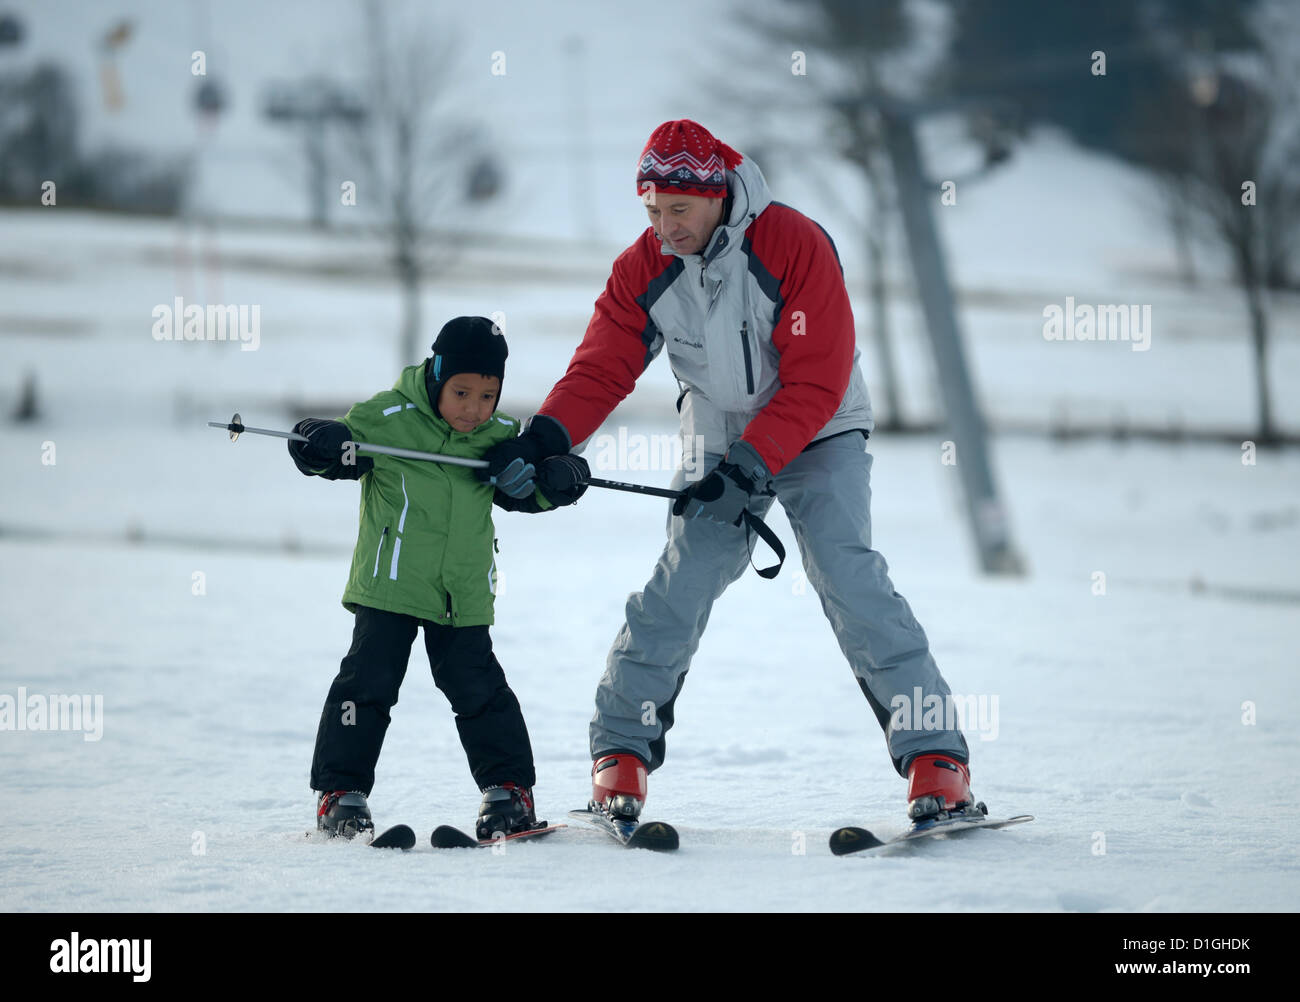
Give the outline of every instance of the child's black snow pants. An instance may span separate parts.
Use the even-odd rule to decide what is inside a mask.
[[[369,794],[373,786],[375,766],[407,666],[413,642],[421,625],[434,682],[449,700],[472,776],[480,789],[510,781],[531,788],[535,783],[533,755],[520,705],[494,655],[488,626],[452,627],[406,615],[358,605],[356,612],[352,645],[331,685],[320,720],[311,773],[311,786],[316,791],[354,790]]]

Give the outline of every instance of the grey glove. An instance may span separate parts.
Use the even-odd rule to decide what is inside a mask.
[[[488,467],[476,469],[475,475],[482,482],[490,484],[511,497],[526,498],[534,492],[537,466],[547,458],[568,453],[572,445],[567,430],[556,420],[540,414],[533,417],[519,436],[497,444],[485,452],[483,458],[488,462]]]
[[[702,517],[728,525],[739,525],[743,512],[754,495],[768,491],[771,476],[763,460],[749,443],[739,439],[729,447],[719,465],[700,481],[687,487],[673,505],[672,514],[689,519]]]

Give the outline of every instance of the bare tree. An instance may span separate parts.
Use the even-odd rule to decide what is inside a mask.
[[[1195,261],[1195,238],[1197,234],[1197,221],[1191,208],[1186,179],[1182,177],[1172,177],[1160,185],[1158,195],[1160,202],[1160,216],[1168,228],[1173,241],[1179,276],[1184,285],[1189,288],[1197,288],[1199,281]]]
[[[311,225],[319,230],[329,226],[329,208],[333,197],[332,176],[334,151],[330,142],[330,131],[342,121],[363,121],[368,111],[361,100],[338,82],[323,74],[314,74],[296,81],[274,81],[268,89],[263,112],[269,121],[297,130],[305,171],[299,182],[305,179],[309,200]]]
[[[392,260],[403,295],[403,315],[399,345],[401,365],[413,364],[426,354],[421,345],[420,291],[423,278],[445,271],[455,259],[458,242],[450,232],[454,224],[466,222],[469,203],[491,195],[495,186],[478,184],[472,172],[477,164],[481,181],[485,152],[478,130],[450,109],[459,62],[457,42],[450,32],[436,33],[407,18],[393,34],[385,16],[390,6],[371,0],[367,5],[366,74],[361,86],[366,116],[340,124],[344,154],[361,168],[357,197],[376,208],[390,241]]]
[[[1269,322],[1267,288],[1290,285],[1300,226],[1300,144],[1300,92],[1295,71],[1296,47],[1300,42],[1300,14],[1281,4],[1261,11],[1254,25],[1259,34],[1260,51],[1233,59],[1197,59],[1186,66],[1187,90],[1184,100],[1162,102],[1163,127],[1149,133],[1160,146],[1150,151],[1155,173],[1166,200],[1181,199],[1196,227],[1226,253],[1248,309],[1254,362],[1257,405],[1257,439],[1264,444],[1278,441],[1268,376]]]
[[[802,122],[823,124],[822,136],[809,140],[821,149],[830,144],[863,172],[872,188],[868,202],[881,215],[895,204],[882,180],[888,172],[907,234],[907,245],[949,425],[957,447],[965,458],[959,468],[969,524],[984,572],[1022,574],[1025,566],[1013,543],[993,473],[985,431],[965,357],[943,251],[934,220],[932,198],[940,186],[927,176],[916,138],[916,121],[940,106],[923,98],[942,52],[934,46],[947,40],[946,26],[932,23],[919,31],[913,30],[930,13],[902,0],[883,0],[869,5],[846,0],[790,0],[758,28],[769,39],[790,46],[782,89],[794,92],[789,77],[804,69]],[[877,270],[872,282],[878,307],[884,304],[883,252],[868,243],[868,258]],[[772,109],[740,97],[741,106],[770,118]],[[985,168],[1001,160],[1004,150],[985,149]],[[893,365],[887,335],[881,355],[882,366]],[[816,84],[806,61],[817,59]],[[900,423],[896,401],[888,423]],[[870,229],[883,230],[883,217]],[[883,308],[876,317],[883,326]]]
[[[1196,138],[1199,153],[1188,164],[1185,186],[1193,211],[1199,214],[1232,260],[1234,277],[1244,296],[1250,320],[1256,382],[1258,439],[1266,444],[1277,440],[1268,379],[1268,317],[1265,288],[1269,276],[1284,273],[1294,244],[1295,230],[1300,227],[1300,181],[1292,166],[1300,153],[1300,144],[1291,146],[1291,164],[1279,164],[1264,155],[1279,111],[1271,96],[1226,78],[1214,105],[1202,112],[1203,127]]]
[[[861,172],[869,214],[857,225],[866,244],[867,281],[871,307],[871,328],[884,395],[883,429],[903,427],[904,421],[893,346],[889,328],[886,274],[891,229],[896,202],[874,102],[883,95],[883,81],[898,65],[892,58],[910,46],[914,36],[904,0],[861,3],[854,0],[789,0],[781,4],[756,10],[749,5],[737,19],[767,51],[796,60],[765,74],[753,72],[712,83],[710,88],[734,107],[749,109],[751,121],[770,122],[775,114],[807,116],[811,111],[822,124],[832,152]],[[726,60],[726,66],[776,65],[771,57],[757,59],[752,51]],[[805,148],[798,150],[802,169],[811,169]],[[766,145],[775,151],[781,145],[770,138]],[[853,219],[846,209],[841,219]]]

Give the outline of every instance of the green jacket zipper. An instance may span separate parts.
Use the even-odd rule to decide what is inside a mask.
[[[377,577],[380,558],[382,553],[382,549],[390,527],[385,526],[381,533],[381,537],[379,543],[376,553],[372,577]]]

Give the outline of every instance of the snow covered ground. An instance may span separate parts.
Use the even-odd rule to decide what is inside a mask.
[[[890,770],[876,726],[793,559],[774,583],[747,576],[721,600],[685,690],[665,767],[654,776],[648,812],[679,824],[685,845],[676,856],[629,855],[600,834],[575,829],[503,852],[393,855],[305,839],[313,808],[306,777],[320,702],[349,640],[351,620],[338,604],[356,524],[356,487],[302,479],[276,442],[246,437],[235,446],[203,424],[240,408],[249,423],[284,427],[286,396],[345,403],[392,384],[392,289],[290,269],[296,253],[282,237],[221,272],[228,301],[263,304],[261,346],[155,342],[149,312],[179,289],[175,260],[164,252],[177,224],[7,214],[4,274],[4,411],[12,410],[21,373],[36,373],[42,419],[2,428],[0,696],[102,696],[102,734],[0,730],[0,769],[23,824],[0,841],[0,908],[7,910],[293,910],[372,909],[1289,910],[1300,890],[1295,779],[1287,765],[1295,751],[1300,455],[1261,452],[1250,466],[1237,446],[1079,443],[1002,435],[994,444],[999,478],[1030,577],[996,582],[974,574],[952,467],[941,464],[941,438],[873,439],[875,535],[955,691],[998,711],[971,731],[975,790],[997,812],[1037,814],[1034,824],[869,859],[833,859],[824,844],[834,826],[864,822],[888,834],[903,828],[903,783]],[[628,594],[642,585],[661,546],[663,506],[652,499],[592,491],[576,512],[499,518],[505,586],[495,631],[498,653],[524,706],[538,758],[540,810],[554,821],[588,795],[586,730],[593,690]],[[1018,337],[971,308],[972,354],[991,415],[1047,418],[1061,398],[1094,400],[1101,414],[1128,406],[1183,406],[1212,426],[1249,428],[1249,396],[1223,389],[1244,345],[1212,322],[1222,292],[1185,301],[1187,335],[1136,354],[1121,344],[1048,344],[1020,306]],[[372,804],[381,823],[469,825],[477,802],[448,712],[416,653],[383,756]],[[449,279],[426,293],[426,316],[504,310],[512,345],[506,405],[525,415],[564,368],[601,279],[573,276],[486,288]],[[668,436],[673,383],[661,359],[605,431]],[[1279,412],[1295,427],[1295,330],[1282,330],[1275,354]],[[926,399],[926,369],[916,327],[903,328],[910,399]],[[608,475],[663,483],[668,471],[618,468]]]
[[[681,699],[666,766],[653,777],[648,812],[679,824],[684,846],[675,856],[627,853],[601,835],[576,829],[494,854],[419,850],[405,857],[303,838],[312,818],[307,773],[320,702],[350,638],[351,617],[338,605],[355,523],[355,486],[302,479],[277,443],[164,424],[144,444],[114,428],[2,433],[6,518],[72,533],[142,524],[146,542],[134,546],[92,538],[2,538],[0,693],[102,695],[102,738],[67,732],[0,732],[0,763],[11,805],[25,821],[0,843],[0,909],[11,910],[525,910],[1290,910],[1300,885],[1292,759],[1297,748],[1295,552],[1300,541],[1300,456],[1270,456],[1247,468],[1233,448],[1053,444],[1005,439],[997,452],[1019,539],[1034,569],[1025,581],[989,581],[972,573],[949,467],[921,440],[875,444],[874,532],[956,692],[985,697],[997,713],[969,730],[976,792],[997,812],[1035,813],[1034,824],[875,858],[831,858],[824,840],[841,823],[867,823],[890,834],[903,828],[903,782],[889,769],[881,736],[793,559],[775,582],[747,575],[720,602]],[[661,545],[661,501],[591,490],[578,509],[542,516],[498,516],[505,584],[494,632],[498,654],[525,709],[538,759],[538,807],[554,821],[588,793],[586,731],[593,689],[628,592],[641,586]],[[429,680],[417,647],[379,768],[372,804],[380,823],[470,824],[477,801],[446,705]],[[231,535],[251,544],[233,553],[188,544],[146,545],[151,532],[196,537]],[[47,434],[62,442],[53,468],[35,458]],[[779,514],[771,522],[788,545],[793,539]]]

